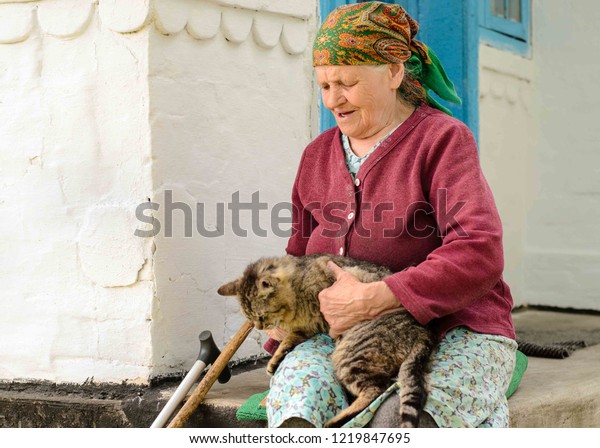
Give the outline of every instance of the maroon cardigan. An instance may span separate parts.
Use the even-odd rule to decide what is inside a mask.
[[[331,128],[309,144],[303,154],[293,188],[293,232],[286,250],[288,254],[299,256],[317,253],[341,254],[387,266],[397,272],[384,280],[404,307],[423,325],[430,324],[440,337],[454,327],[465,326],[477,332],[515,337],[511,314],[513,303],[509,287],[502,279],[503,266],[502,227],[492,194],[481,170],[476,143],[470,130],[461,122],[433,108],[422,106],[373,152],[360,168],[354,183],[346,166],[339,128]]]

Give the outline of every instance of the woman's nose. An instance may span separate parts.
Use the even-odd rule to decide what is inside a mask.
[[[327,109],[333,110],[346,102],[346,99],[340,87],[334,86],[330,86],[329,90],[323,96],[323,103]]]

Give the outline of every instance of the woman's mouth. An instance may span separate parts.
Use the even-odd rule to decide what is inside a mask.
[[[352,114],[353,113],[355,112],[353,111],[348,111],[350,112],[338,113],[338,117],[341,118],[345,118]]]

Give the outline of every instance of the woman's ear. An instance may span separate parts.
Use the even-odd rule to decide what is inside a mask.
[[[395,90],[399,88],[402,83],[404,76],[405,72],[405,68],[403,63],[396,64],[389,64],[390,76],[391,88]]]

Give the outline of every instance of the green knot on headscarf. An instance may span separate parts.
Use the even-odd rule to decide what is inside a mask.
[[[436,100],[431,96],[430,91],[432,91],[442,99],[457,104],[461,104],[462,102],[455,89],[454,85],[447,75],[441,63],[431,48],[428,48],[428,55],[431,63],[424,63],[418,54],[413,54],[405,64],[408,69],[425,90],[428,104],[452,116],[451,111]]]
[[[400,5],[377,2],[367,2],[341,6],[333,10],[323,23],[316,36],[313,51],[313,66],[342,65],[375,65],[405,63],[412,76],[426,92],[428,104],[452,116],[450,110],[443,106],[430,95],[430,90],[444,100],[459,104],[461,103],[454,86],[446,74],[441,63],[433,51],[424,44],[414,38],[419,28],[417,24]]]

